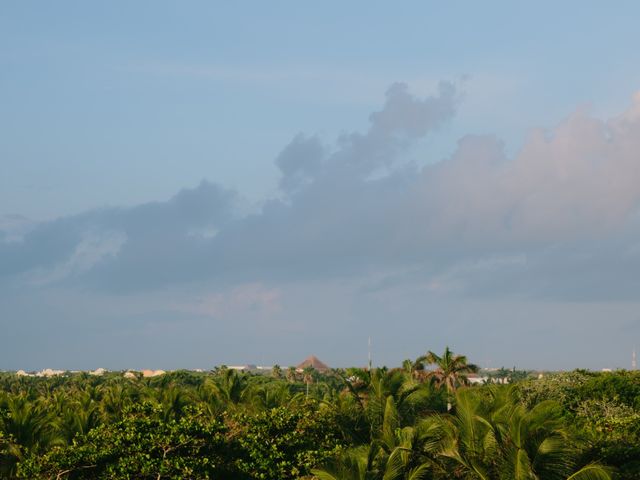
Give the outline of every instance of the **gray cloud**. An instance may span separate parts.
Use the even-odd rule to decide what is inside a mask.
[[[202,250],[212,233],[228,224],[233,218],[235,194],[207,182],[202,182],[198,187],[181,191],[168,201],[151,203],[129,208],[104,208],[39,224],[17,241],[0,243],[0,276],[18,276],[25,283],[75,282],[91,283],[105,288],[122,289],[128,287],[147,288],[186,279],[178,273],[193,265],[195,257],[204,255]],[[178,266],[173,278],[172,266]]]
[[[421,100],[410,94],[407,85],[400,83],[393,84],[386,92],[386,101],[383,109],[369,115],[370,127],[364,134],[355,132],[341,135],[333,149],[325,147],[316,136],[307,138],[298,134],[275,160],[282,173],[281,186],[287,193],[303,185],[309,186],[312,182],[324,182],[334,183],[339,177],[344,181],[362,180],[380,168],[389,168],[398,160],[398,156],[416,141],[431,133],[453,117],[458,99],[458,94],[455,86],[448,82],[441,82],[438,87],[438,95]]]
[[[0,242],[9,242],[20,241],[26,233],[30,231],[34,223],[24,216],[15,214],[9,214],[5,215],[0,215]]]
[[[490,136],[466,136],[451,157],[422,167],[400,161],[414,142],[434,132],[453,117],[459,94],[453,84],[441,83],[436,95],[421,100],[410,94],[406,86],[398,83],[389,89],[383,109],[372,114],[367,132],[342,134],[333,145],[324,143],[316,136],[297,135],[275,160],[281,172],[281,198],[267,201],[260,212],[243,217],[234,212],[237,194],[206,182],[193,189],[185,189],[169,200],[130,208],[106,208],[37,225],[16,241],[0,241],[0,275],[36,285],[62,283],[110,290],[133,291],[207,280],[225,286],[255,282],[278,282],[360,276],[379,279],[378,285],[421,281],[432,286],[432,294],[553,296],[574,299],[632,298],[640,286],[630,273],[630,266],[640,266],[637,219],[640,196],[640,98],[623,115],[604,121],[592,117],[585,111],[577,111],[551,131],[534,130],[516,157],[507,159],[500,141]]]
[[[326,153],[323,145],[317,137],[306,138],[303,134],[298,134],[283,150],[276,159],[276,164],[282,173],[280,184],[280,188],[287,193],[291,193],[306,185],[321,171],[324,158]]]

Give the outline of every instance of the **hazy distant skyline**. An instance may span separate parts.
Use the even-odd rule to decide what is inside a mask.
[[[54,4],[6,3],[0,6],[0,320],[3,334],[0,369],[208,368],[221,363],[294,364],[313,353],[331,366],[366,365],[368,336],[372,336],[374,363],[390,365],[448,345],[482,366],[530,368],[629,368],[632,349],[640,344],[640,97],[640,40],[635,23],[640,7],[633,2],[597,6],[574,2],[455,4],[412,2],[395,7],[378,3],[304,5],[297,3],[227,5],[157,2],[94,4],[67,1]]]

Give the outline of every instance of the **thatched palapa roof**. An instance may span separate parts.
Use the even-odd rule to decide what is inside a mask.
[[[304,370],[304,368],[311,366],[317,371],[322,372],[330,370],[330,367],[324,363],[315,356],[313,355],[308,357],[295,368],[298,370]]]

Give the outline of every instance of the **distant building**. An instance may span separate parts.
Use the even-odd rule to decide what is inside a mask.
[[[324,373],[330,370],[330,367],[324,363],[315,356],[313,355],[308,357],[296,367],[296,371],[301,372],[306,368],[310,366],[319,372]]]
[[[97,368],[96,370],[92,371],[89,372],[90,375],[99,376],[105,375],[103,374],[107,372],[107,370],[103,368]]]
[[[142,376],[146,378],[147,377],[153,377],[162,375],[166,373],[164,370],[143,370],[142,372]]]
[[[49,377],[58,376],[64,374],[64,370],[55,370],[47,368],[40,371],[35,374],[38,377]]]
[[[137,378],[137,376],[135,372],[131,371],[126,371],[123,375],[124,378],[128,378],[133,379]]]
[[[468,383],[471,384],[483,384],[487,382],[488,377],[482,376],[475,374],[470,374],[466,376]]]
[[[480,375],[472,373],[473,374],[466,375],[469,384],[475,384],[480,385],[488,383],[501,384],[509,384],[509,377],[493,377]]]

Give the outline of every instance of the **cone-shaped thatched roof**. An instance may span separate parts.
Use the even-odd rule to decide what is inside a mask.
[[[321,372],[331,369],[324,363],[315,356],[313,355],[308,357],[295,368],[302,370],[307,367],[310,366],[317,370]]]

